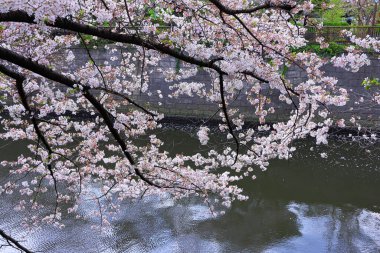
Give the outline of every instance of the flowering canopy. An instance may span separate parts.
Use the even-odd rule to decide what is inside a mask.
[[[120,200],[152,194],[169,194],[176,199],[195,194],[204,198],[211,208],[216,195],[226,207],[235,199],[243,200],[247,198],[235,182],[245,177],[254,177],[252,167],[266,169],[269,160],[274,158],[287,159],[295,149],[292,141],[310,136],[315,137],[317,143],[327,143],[328,128],[334,124],[344,127],[344,119],[334,123],[327,108],[333,106],[344,106],[349,97],[345,89],[336,87],[337,80],[324,74],[320,67],[332,62],[336,66],[354,71],[370,63],[368,57],[351,46],[344,55],[327,60],[308,52],[295,53],[294,49],[306,46],[305,28],[298,25],[297,20],[302,20],[302,15],[309,13],[313,7],[309,1],[277,0],[260,1],[194,0],[173,1],[169,0],[47,0],[1,0],[0,10],[0,85],[4,115],[1,119],[2,129],[0,139],[25,140],[31,153],[19,156],[17,161],[3,161],[3,165],[12,166],[11,173],[22,179],[12,180],[0,187],[0,193],[11,194],[16,191],[31,198],[30,202],[23,200],[18,205],[19,209],[41,207],[37,197],[53,191],[56,197],[55,208],[45,217],[32,217],[28,223],[50,222],[59,225],[62,212],[75,212],[82,196],[90,197],[99,204],[101,221],[106,222],[102,215],[102,209],[112,209],[99,202],[103,198],[116,197]],[[163,115],[143,107],[131,98],[135,92],[148,92],[149,76],[145,67],[157,64],[161,58],[168,55],[194,67],[193,71],[176,73],[178,81],[195,74],[200,67],[210,74],[212,81],[208,84],[182,81],[174,86],[173,95],[194,94],[219,105],[222,122],[218,128],[232,144],[223,150],[211,150],[206,154],[182,155],[163,151],[163,141],[149,133],[160,126]],[[88,41],[105,40],[125,49],[121,59],[112,57],[100,66],[91,58]],[[269,125],[265,121],[267,116],[276,112],[262,92],[263,86],[279,93],[279,102],[293,106],[287,120]],[[243,126],[245,115],[228,107],[243,88],[260,125],[257,129]],[[287,79],[283,68],[295,64],[307,73],[307,80],[296,84]],[[80,44],[87,49],[89,59],[87,63],[76,68],[70,68],[75,58],[71,48]],[[379,41],[372,38],[359,39],[347,33],[355,44],[379,52]],[[201,126],[197,135],[202,145],[208,145],[210,130],[205,126]],[[96,182],[102,184],[102,193],[96,196],[85,187]],[[93,116],[94,120],[79,120],[74,116],[84,112]],[[138,137],[149,134],[149,143],[137,142]],[[136,61],[142,62],[142,70],[136,71]],[[323,47],[329,46],[323,39],[318,39]],[[70,203],[70,208],[63,209],[63,203]],[[66,58],[55,57],[63,52]],[[173,72],[168,69],[163,72],[168,75]],[[129,107],[128,113],[120,109]]]

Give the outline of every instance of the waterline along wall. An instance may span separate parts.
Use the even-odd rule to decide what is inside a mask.
[[[207,118],[217,113],[219,109],[218,104],[207,102],[205,98],[200,98],[196,95],[192,96],[182,95],[176,98],[168,96],[173,92],[169,87],[176,83],[184,81],[204,83],[206,87],[212,87],[210,75],[204,70],[198,69],[197,74],[189,78],[178,81],[167,82],[162,72],[169,71],[187,71],[190,67],[171,57],[167,57],[162,60],[156,66],[146,69],[149,73],[149,87],[147,93],[142,93],[138,92],[132,96],[136,101],[145,106],[163,113],[167,116],[194,117]],[[352,96],[351,100],[343,107],[335,107],[331,109],[336,118],[344,118],[348,120],[354,115],[360,115],[365,121],[368,126],[373,126],[380,127],[380,107],[369,100],[372,90],[368,91],[361,85],[364,78],[368,77],[373,78],[380,78],[380,59],[372,58],[370,66],[363,67],[356,73],[349,72],[343,69],[334,67],[330,65],[324,67],[325,75],[339,78],[338,86],[347,89]],[[278,98],[279,94],[272,91],[267,84],[262,84],[262,94],[271,99],[271,104],[277,112],[269,117],[270,121],[275,122],[286,118],[286,117],[293,108],[292,105],[288,105],[283,102],[279,103]],[[236,108],[245,113],[247,119],[255,121],[257,117],[253,108],[246,99],[244,88],[234,101],[229,104],[229,108]],[[110,57],[115,57],[121,59],[122,52],[119,48],[112,46],[115,50],[107,50],[100,48],[95,50],[91,49],[90,53],[94,61],[100,66],[104,64],[104,60],[109,62]],[[69,68],[76,68],[84,65],[90,60],[88,54],[84,48],[79,47],[72,49],[75,56],[74,64]],[[306,76],[305,72],[297,67],[291,67],[287,70],[286,74],[290,81],[296,84],[305,80]],[[136,73],[140,74],[141,68],[137,66]],[[111,64],[120,64],[120,60],[117,60]],[[157,89],[161,91],[162,99],[157,92]],[[142,65],[137,61],[136,66]],[[364,100],[360,103],[355,101]]]

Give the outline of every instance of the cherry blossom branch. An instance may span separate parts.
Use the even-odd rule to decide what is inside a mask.
[[[79,33],[91,35],[112,41],[130,44],[147,48],[174,57],[187,63],[193,64],[198,66],[212,69],[219,73],[227,74],[215,63],[224,59],[219,57],[209,60],[205,60],[193,57],[183,52],[176,49],[148,39],[143,38],[137,35],[132,35],[113,32],[107,29],[78,23],[68,19],[58,17],[54,23],[45,20],[45,25],[52,27],[68,30]],[[10,11],[6,13],[0,13],[0,22],[19,22],[35,24],[34,16],[18,10],[19,11]],[[252,72],[243,72],[261,81],[264,80],[256,75]]]
[[[142,106],[137,103],[136,102],[125,95],[110,89],[104,88],[93,88],[93,90],[101,90],[106,92],[120,97],[128,101],[128,103],[132,104],[136,107],[140,109],[147,114],[153,117],[158,116],[155,113],[151,112]]]
[[[77,84],[81,86],[80,81],[75,81],[71,79],[48,68],[7,49],[0,47],[0,58],[24,68],[51,80],[65,85],[71,88],[75,88]],[[82,94],[94,107],[100,114],[112,135],[115,139],[121,148],[124,154],[132,166],[135,164],[134,160],[131,155],[127,150],[127,147],[125,143],[122,139],[117,130],[114,128],[113,123],[109,116],[109,112],[104,108],[94,96],[89,93],[89,88],[82,86],[83,90]],[[148,179],[143,175],[139,169],[134,168],[136,175],[141,179],[147,183],[152,186],[161,187]]]
[[[219,77],[220,93],[222,109],[229,131],[229,132],[232,136],[236,144],[236,156],[234,161],[234,165],[237,161],[239,153],[240,143],[238,139],[235,135],[228,115],[227,107],[224,95],[224,83],[223,74],[221,73],[220,72]]]
[[[58,206],[58,199],[59,197],[57,185],[57,180],[54,174],[50,159],[52,158],[53,151],[47,140],[39,127],[37,120],[34,116],[34,114],[31,109],[27,101],[27,97],[25,91],[23,87],[23,83],[26,78],[20,74],[7,68],[4,65],[0,64],[0,71],[6,75],[16,80],[16,88],[22,104],[28,113],[33,126],[38,138],[43,144],[48,151],[49,156],[49,160],[47,163],[47,167],[51,177],[53,181],[56,198],[56,201],[54,214],[56,214]]]
[[[2,59],[12,63],[29,70],[53,81],[61,83],[71,88],[75,88],[77,84],[78,85],[82,85],[80,81],[76,81],[69,78],[33,61],[7,49],[0,47],[0,59]],[[114,127],[112,122],[108,115],[108,111],[97,101],[95,97],[88,92],[89,88],[83,86],[83,95],[98,111],[104,119],[106,124],[111,132],[115,137],[117,141],[122,148],[122,150],[132,165],[134,163],[132,156],[126,151],[126,146]]]
[[[247,31],[250,36],[261,46],[262,50],[262,55],[264,54],[264,50],[263,49],[266,48],[285,58],[286,59],[299,67],[304,70],[306,70],[304,68],[295,61],[279,51],[274,48],[264,44],[249,28],[244,22],[237,14],[240,14],[238,13],[237,13],[225,11],[226,9],[220,4],[215,6],[221,11],[220,15],[223,22],[227,24],[224,20],[222,13],[222,12],[232,16],[237,20],[244,29],[246,31]],[[232,29],[236,31],[235,27]],[[290,11],[285,8],[284,10]],[[258,77],[256,76],[252,76],[256,78]],[[216,0],[216,2],[220,2],[218,1]],[[291,7],[294,8],[295,6]],[[229,27],[231,27],[230,24]]]
[[[106,0],[100,0],[103,5],[106,9],[107,10],[109,10],[109,8],[105,1]]]
[[[269,83],[269,81],[257,75],[252,71],[242,71],[241,73],[245,75],[251,76],[252,77],[256,79],[261,82],[265,83]]]
[[[100,75],[105,88],[107,88],[107,84],[103,74],[98,65],[92,56],[86,44],[86,42],[81,34],[82,33],[78,33],[78,35],[81,41],[91,62],[95,67],[96,68]]]
[[[54,23],[45,20],[45,25],[52,27],[54,27],[94,36],[116,42],[120,42],[145,47],[149,49],[157,51],[161,53],[169,55],[188,63],[203,67],[209,68],[227,75],[219,66],[215,64],[215,60],[205,60],[189,56],[185,53],[174,48],[162,44],[146,38],[143,38],[137,34],[130,35],[112,32],[111,30],[78,23],[67,18],[57,17]],[[295,61],[277,50],[265,44],[256,36],[252,32],[241,19],[236,15],[241,12],[235,13],[234,11],[230,11],[218,1],[212,1],[220,10],[220,11],[233,16],[243,27],[261,46],[273,51],[277,54],[285,58],[295,64],[302,69],[305,69]],[[30,15],[23,11],[18,10],[16,11],[11,11],[4,13],[0,13],[0,22],[22,22],[35,24],[34,16]],[[243,71],[242,73],[249,75],[263,82],[267,82],[266,80],[249,71]],[[273,6],[269,5],[270,8],[280,8],[289,11],[292,7],[289,5],[284,5],[284,9],[279,6]],[[219,60],[223,60],[223,58],[216,58]]]
[[[143,47],[142,46],[143,56],[142,62],[141,64],[141,68],[140,83],[140,95],[141,93],[142,88],[144,81],[144,70],[146,58],[145,48]]]
[[[175,49],[159,43],[142,38],[136,35],[132,35],[113,32],[107,29],[92,26],[78,23],[68,19],[59,17],[55,21],[54,23],[47,21],[46,20],[45,25],[90,35],[97,36],[97,37],[113,41],[141,46],[172,56],[188,63],[197,65],[201,67],[205,67],[213,69],[217,71],[223,71],[212,61],[208,61],[199,59],[186,55],[186,54]],[[36,24],[34,20],[34,16],[30,15],[23,11],[10,11],[6,13],[0,13],[0,22],[21,22],[25,23]]]

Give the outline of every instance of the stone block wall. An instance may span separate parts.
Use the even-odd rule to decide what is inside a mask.
[[[195,96],[191,97],[184,95],[174,98],[167,97],[172,91],[168,88],[175,83],[180,81],[166,82],[163,74],[161,70],[179,68],[184,69],[188,68],[174,58],[166,57],[159,62],[158,66],[150,67],[149,71],[149,90],[153,94],[150,96],[144,93],[135,93],[132,98],[141,104],[170,116],[187,116],[205,118],[212,116],[220,109],[218,104],[208,102],[204,99]],[[331,109],[337,117],[343,117],[348,119],[353,115],[363,115],[371,120],[373,124],[380,126],[380,106],[370,106],[370,103],[355,104],[355,100],[368,97],[371,94],[363,88],[361,84],[365,77],[380,78],[380,59],[372,59],[371,65],[360,69],[357,73],[349,72],[331,65],[325,66],[324,70],[327,76],[332,76],[338,78],[338,86],[345,88],[357,98],[349,101],[347,106]],[[271,121],[277,121],[285,118],[293,107],[282,102],[278,104],[278,93],[271,90],[263,83],[263,94],[270,98],[277,112],[268,119]],[[254,108],[250,106],[247,101],[243,90],[240,96],[228,106],[231,108],[237,108],[246,114],[248,119],[256,120]],[[122,52],[118,49],[113,52],[102,49],[91,50],[92,57],[98,65],[102,65],[105,61],[109,61],[111,56],[115,56],[120,60]],[[287,77],[295,84],[299,83],[305,80],[306,76],[305,72],[297,67],[293,66],[287,70]],[[84,65],[89,59],[86,51],[82,48],[73,49],[75,57],[74,64],[68,68],[76,68]],[[195,76],[181,81],[201,82],[207,86],[212,88],[210,75],[205,71],[200,69]],[[162,92],[163,98],[158,98],[157,89]],[[111,64],[120,64],[120,61],[116,61]],[[140,69],[138,67],[135,73],[139,73]],[[349,110],[352,106],[355,110]]]

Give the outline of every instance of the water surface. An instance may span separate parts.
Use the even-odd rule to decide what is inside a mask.
[[[358,145],[331,139],[329,147],[317,147],[311,152],[312,140],[298,142],[296,155],[289,160],[277,160],[272,162],[268,170],[264,172],[257,170],[257,180],[241,183],[251,199],[244,202],[235,202],[224,216],[213,217],[206,206],[198,199],[192,198],[175,202],[169,198],[146,197],[140,201],[123,203],[121,212],[107,229],[102,232],[91,227],[99,224],[99,219],[75,220],[68,216],[65,221],[66,227],[61,230],[47,225],[32,233],[26,233],[19,225],[25,213],[12,211],[16,201],[15,197],[0,196],[0,228],[23,240],[24,245],[36,251],[56,253],[77,252],[187,252],[354,252],[380,252],[380,160],[376,145],[367,150]],[[192,134],[186,134],[183,130],[164,129],[159,135],[163,136],[169,148],[186,153],[197,152],[202,148]],[[0,155],[0,160],[8,159],[23,151],[20,143],[4,143]],[[81,205],[78,213],[89,214],[96,207],[89,205]],[[328,159],[323,159],[319,156],[321,151],[329,153]],[[0,252],[16,252],[9,248],[1,248]],[[2,171],[0,181],[5,177],[6,172]]]

